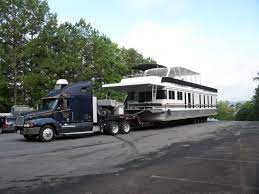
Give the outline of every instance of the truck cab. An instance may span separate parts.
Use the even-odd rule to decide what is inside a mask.
[[[68,85],[64,84],[59,87],[56,86],[55,89],[49,92],[48,95],[42,98],[42,104],[41,108],[37,111],[25,114],[24,116],[18,116],[16,121],[16,125],[17,129],[20,129],[20,133],[28,140],[33,140],[38,138],[42,141],[50,141],[57,136],[63,135],[82,134],[93,133],[93,128],[94,122],[97,122],[97,114],[93,115],[93,101],[95,101],[95,107],[97,103],[92,93],[92,82],[79,82],[79,83]]]

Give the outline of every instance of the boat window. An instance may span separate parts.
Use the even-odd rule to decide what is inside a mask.
[[[139,102],[144,102],[145,100],[145,92],[140,92],[139,95]]]
[[[139,102],[153,101],[152,100],[152,92],[150,91],[146,92],[140,92],[139,95]]]
[[[175,99],[175,91],[169,91],[169,99]]]
[[[156,99],[167,99],[167,91],[165,90],[157,90],[157,94]]]
[[[177,100],[183,100],[183,93],[181,92],[177,92]]]
[[[135,92],[128,92],[128,100],[135,100]]]
[[[152,101],[152,92],[150,91],[151,92],[146,92],[146,101]]]
[[[168,69],[166,68],[156,68],[154,69],[150,69],[145,71],[144,76],[154,76],[165,77],[167,75]]]

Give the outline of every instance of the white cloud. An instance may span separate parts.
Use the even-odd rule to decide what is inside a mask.
[[[178,66],[180,65],[200,72],[202,76],[202,83],[219,89],[220,93],[219,95],[221,99],[228,100],[247,100],[253,95],[255,84],[252,80],[253,77],[259,69],[259,61],[256,57],[254,45],[239,45],[241,44],[237,39],[233,38],[226,39],[225,37],[204,35],[201,27],[188,24],[189,25],[176,25],[172,26],[157,24],[150,22],[148,22],[143,24],[137,25],[131,29],[127,35],[118,41],[120,45],[128,48],[132,47],[143,53],[145,56],[149,56],[154,58],[161,64],[169,66]]]

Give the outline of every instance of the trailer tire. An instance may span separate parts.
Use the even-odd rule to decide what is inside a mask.
[[[106,131],[106,133],[110,134],[108,135],[113,135],[114,136],[118,134],[120,130],[119,131],[119,126],[118,122],[112,121],[110,121],[107,125],[107,127],[105,131]]]
[[[204,117],[203,120],[203,122],[207,122],[207,117]]]
[[[44,126],[40,129],[39,136],[40,141],[44,142],[48,142],[52,141],[55,137],[55,132],[54,128],[50,125],[46,125]]]
[[[120,133],[124,134],[128,134],[130,132],[131,128],[130,124],[128,124],[130,123],[126,121],[122,121],[121,123],[120,121],[120,127],[119,125],[120,131]]]

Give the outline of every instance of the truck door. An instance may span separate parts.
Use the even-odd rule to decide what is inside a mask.
[[[92,87],[90,84],[82,85],[80,84],[73,89],[73,95],[70,96],[69,101],[69,115],[68,113],[69,119],[67,119],[67,121],[62,123],[62,133],[82,133],[90,131],[92,131],[93,127],[93,104]]]
[[[72,124],[71,114],[71,110],[69,104],[69,99],[60,98],[58,102],[57,107],[54,113],[54,118],[60,125],[61,126],[60,133],[66,132],[66,130],[62,127],[69,125],[71,122]]]

